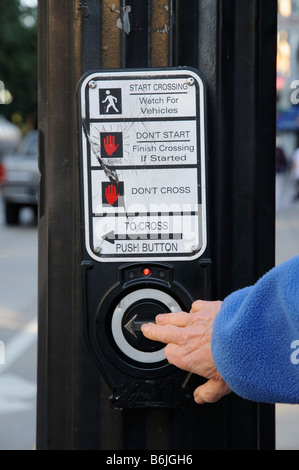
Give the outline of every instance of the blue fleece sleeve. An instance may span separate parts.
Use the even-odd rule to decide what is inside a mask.
[[[221,310],[214,323],[212,338],[212,354],[217,369],[222,377],[234,392],[242,397],[254,401],[272,403],[299,403],[299,255],[270,271],[253,286],[235,292],[224,300]]]

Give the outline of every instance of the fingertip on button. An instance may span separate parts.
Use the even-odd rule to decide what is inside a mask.
[[[145,335],[150,332],[151,326],[151,324],[150,323],[146,323],[142,325],[141,328],[142,333]]]
[[[141,327],[141,331],[144,333],[148,331],[150,327],[149,324],[143,324]]]

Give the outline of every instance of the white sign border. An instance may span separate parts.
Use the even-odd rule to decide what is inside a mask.
[[[88,154],[87,148],[88,144],[87,139],[84,133],[83,129],[79,129],[81,141],[80,155],[83,160],[83,184],[84,202],[83,206],[84,210],[84,220],[85,226],[84,230],[86,250],[90,257],[98,262],[108,263],[131,262],[148,262],[193,261],[201,257],[207,249],[207,199],[206,176],[206,101],[204,81],[197,71],[191,68],[184,67],[180,68],[172,69],[116,70],[108,70],[92,71],[84,76],[79,85],[80,113],[80,123],[86,119],[86,105],[85,94],[90,82],[101,77],[106,78],[115,77],[115,81],[119,77],[126,78],[143,78],[164,75],[168,77],[187,74],[196,81],[199,87],[199,100],[200,142],[201,168],[201,193],[202,215],[202,246],[200,250],[193,255],[171,256],[138,256],[131,255],[126,257],[120,256],[107,257],[109,255],[101,256],[95,254],[91,247],[89,242],[90,238],[89,225],[90,227],[89,212],[90,214],[88,187],[88,167],[86,159]]]

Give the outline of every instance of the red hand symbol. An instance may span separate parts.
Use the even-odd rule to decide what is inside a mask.
[[[104,145],[106,152],[108,156],[112,156],[115,152],[119,146],[119,144],[115,145],[115,136],[111,135],[108,135],[104,140]]]
[[[117,200],[120,195],[120,193],[117,194],[116,186],[115,186],[112,184],[105,188],[105,193],[107,202],[111,205],[113,205]]]

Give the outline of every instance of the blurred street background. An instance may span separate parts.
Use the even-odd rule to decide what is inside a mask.
[[[5,345],[5,364],[0,365],[0,450],[30,450],[35,444],[35,424],[36,414],[35,410],[36,396],[36,370],[37,310],[37,228],[33,217],[29,210],[23,210],[20,218],[21,224],[16,227],[9,227],[4,224],[4,217],[2,199],[0,205],[0,337]]]
[[[281,195],[280,208],[277,212],[276,223],[276,264],[280,264],[290,258],[299,254],[299,201],[292,201],[293,187],[287,175],[284,180],[283,190]],[[276,445],[278,450],[299,450],[299,405],[276,405]]]
[[[0,363],[0,450],[31,450],[35,449],[37,332],[37,223],[34,210],[27,208],[20,209],[6,201],[0,192],[0,339],[5,345],[5,364]],[[279,0],[277,75],[277,144],[276,167],[276,265],[299,254],[299,177],[299,152],[295,152],[299,145],[299,0]],[[29,187],[29,169],[10,167],[4,156],[16,150],[18,142],[37,127],[37,77],[36,73],[37,29],[36,0],[6,0],[0,3],[0,183],[13,178],[13,169],[21,182]],[[299,450],[299,406],[276,405],[276,445],[278,450]],[[5,144],[9,134],[12,139],[11,149]],[[35,190],[30,190],[30,201],[34,200]]]
[[[20,203],[33,202],[36,208],[37,139],[30,148],[18,147],[30,131],[36,137],[37,117],[37,0],[1,0],[0,6],[0,186],[7,185],[5,203],[0,189],[0,339],[5,345],[5,358],[0,359],[0,450],[26,450],[33,449],[35,444],[36,400],[37,280],[37,226],[33,211],[28,208],[20,209]],[[35,175],[34,188],[29,190],[32,169]],[[12,154],[10,160],[6,159],[8,154]],[[13,190],[13,182],[18,183]]]

